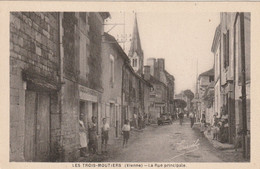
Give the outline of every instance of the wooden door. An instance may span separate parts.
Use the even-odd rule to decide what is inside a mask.
[[[36,144],[35,135],[35,125],[36,113],[36,93],[31,91],[26,91],[25,94],[25,134],[24,151],[25,161],[34,161],[35,153],[35,142]]]
[[[36,161],[47,161],[49,160],[50,146],[50,96],[46,93],[38,93],[37,106],[37,117],[36,124],[37,122],[36,129]]]

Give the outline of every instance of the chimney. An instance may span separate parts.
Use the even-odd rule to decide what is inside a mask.
[[[147,61],[147,65],[150,66],[150,75],[154,76],[154,70],[156,59],[154,58],[148,58]]]
[[[148,65],[144,66],[144,78],[145,80],[149,80],[150,78],[150,66],[146,66]]]
[[[163,58],[159,58],[161,59],[158,59],[158,64],[159,70],[160,72],[165,70],[165,60]]]

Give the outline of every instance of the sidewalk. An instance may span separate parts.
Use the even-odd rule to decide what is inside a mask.
[[[222,150],[228,150],[233,149],[236,147],[232,144],[224,143],[222,143],[216,140],[213,140],[213,135],[211,131],[209,133],[206,129],[206,131],[204,131],[204,135],[209,141],[213,146],[214,147],[217,149]]]
[[[235,148],[233,144],[223,143],[220,142],[216,140],[213,140],[213,136],[212,132],[208,132],[207,128],[206,131],[203,132],[204,135],[213,146],[215,148],[221,150],[230,150]],[[195,127],[199,129],[200,129],[200,123],[195,123],[194,126]]]

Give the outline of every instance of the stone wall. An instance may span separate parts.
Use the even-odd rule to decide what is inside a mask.
[[[25,120],[25,92],[28,88],[29,84],[34,84],[30,90],[45,90],[51,94],[51,140],[54,141],[59,134],[59,120],[52,121],[55,119],[59,119],[59,112],[57,108],[57,93],[54,91],[58,89],[58,72],[59,68],[58,39],[58,13],[45,13],[23,12],[11,12],[10,15],[10,161],[24,161],[24,148],[25,126],[24,124]],[[37,85],[39,81],[42,83],[42,86]]]

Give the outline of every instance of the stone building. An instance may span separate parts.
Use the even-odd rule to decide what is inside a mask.
[[[220,73],[220,42],[221,34],[220,24],[216,29],[215,33],[211,50],[213,52],[214,56],[214,83],[215,81],[214,89],[215,93],[214,91],[214,112],[217,116],[219,119],[220,115],[221,108],[222,102],[221,96]]]
[[[199,101],[198,105],[197,118],[200,119],[201,119],[203,113],[204,114],[206,115],[207,104],[207,100],[204,99],[204,96],[207,89],[209,85],[213,82],[214,82],[214,69],[211,69],[207,71],[200,74],[198,78],[198,97]]]
[[[137,127],[138,126],[136,118],[148,116],[149,112],[149,96],[152,85],[147,81],[144,78],[143,70],[144,68],[143,55],[143,51],[141,46],[141,42],[139,33],[137,19],[136,15],[135,14],[135,19],[132,38],[131,44],[128,56],[130,61],[130,62],[125,64],[123,68],[123,105],[124,103],[123,111],[123,119],[127,119],[131,121],[132,125],[133,126]]]
[[[168,114],[169,112],[172,116],[175,112],[174,99],[174,95],[175,91],[174,93],[175,89],[174,91],[175,84],[175,80],[174,76],[169,73],[165,70],[165,73],[167,81],[167,100]]]
[[[61,126],[58,124],[60,120],[60,113],[58,105],[60,93],[60,80],[59,76],[60,72],[59,55],[59,14],[57,13],[11,12],[10,15],[10,161],[42,161],[49,160],[51,149],[56,141],[61,135]]]
[[[228,113],[229,133],[228,143],[235,143],[234,139],[239,139],[238,133],[243,130],[250,134],[250,82],[251,78],[250,73],[250,25],[251,21],[250,17],[250,13],[239,13],[235,12],[233,13],[221,13],[220,16],[221,16],[220,25],[216,28],[216,32],[213,41],[212,47],[212,51],[215,57],[215,69],[218,76],[216,85],[215,90],[215,108],[218,112],[220,107],[225,107],[225,111]],[[248,134],[244,147],[246,147],[246,156],[249,156],[250,144],[250,138]],[[243,117],[243,110],[246,115]],[[247,127],[244,127],[245,123]]]
[[[152,86],[151,83],[150,83],[136,73],[130,64],[126,64],[123,68],[123,85],[122,98],[123,104],[122,119],[125,120],[125,119],[130,120],[132,126],[137,127],[138,125],[135,120],[140,116],[144,116],[149,113],[149,111],[148,107],[149,103],[147,99],[150,93],[151,92],[149,92]]]
[[[129,59],[123,50],[114,37],[104,32],[102,43],[102,66],[103,70],[102,77],[103,90],[102,101],[102,118],[106,118],[110,125],[110,130],[109,134],[110,138],[120,137],[119,136],[121,132],[122,124],[123,123],[121,114],[122,110],[122,93],[123,87],[122,89],[123,80],[122,82],[123,72],[123,68],[125,64],[129,64]],[[110,139],[110,144],[112,140],[114,139]]]
[[[167,88],[166,84],[165,84],[156,78],[152,75],[151,76],[151,71],[150,66],[144,66],[144,76],[145,80],[152,84],[153,87],[151,91],[150,90],[149,100],[150,104],[149,105],[149,113],[150,119],[152,123],[157,123],[157,118],[161,116],[159,115],[166,113],[167,109]]]
[[[86,126],[91,116],[95,116],[100,117],[101,107],[102,81],[101,76],[102,72],[100,63],[101,61],[101,37],[103,33],[103,22],[109,15],[109,13],[81,13],[67,12],[63,13],[31,12],[14,12],[10,14],[10,161],[74,161],[79,155],[79,126],[78,122],[80,113],[84,114]]]

